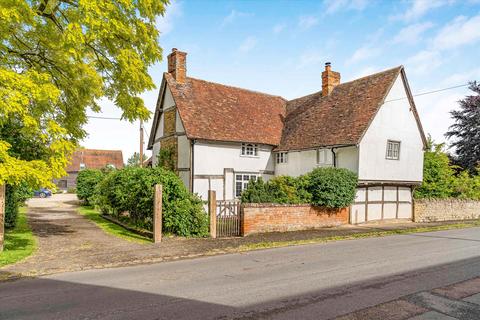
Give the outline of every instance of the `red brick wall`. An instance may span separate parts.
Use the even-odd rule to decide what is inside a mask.
[[[277,232],[314,229],[318,228],[336,226],[349,223],[349,208],[335,209],[331,209],[316,207],[309,205],[290,205],[268,204],[244,204],[242,208],[243,217],[242,230],[242,235],[247,235],[256,233]]]

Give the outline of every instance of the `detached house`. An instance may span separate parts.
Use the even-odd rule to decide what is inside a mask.
[[[325,66],[321,80],[321,91],[289,101],[281,97],[187,77],[186,53],[173,49],[168,58],[168,71],[163,77],[148,146],[153,153],[153,165],[157,165],[159,150],[166,149],[173,158],[176,170],[187,187],[205,200],[209,189],[217,191],[217,199],[233,199],[239,196],[250,180],[262,177],[266,180],[277,175],[300,176],[319,166],[346,168],[358,174],[359,182],[356,199],[350,210],[350,223],[359,223],[372,220],[412,217],[412,189],[422,181],[423,163],[423,152],[426,141],[404,70],[401,66],[345,83],[340,83],[340,73],[332,71],[329,62]]]

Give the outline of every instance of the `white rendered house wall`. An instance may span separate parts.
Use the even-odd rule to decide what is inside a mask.
[[[359,154],[359,180],[368,181],[398,181],[421,182],[423,175],[423,144],[422,137],[408,99],[401,75],[399,75],[387,96],[384,103],[380,108],[360,143]],[[386,154],[388,140],[396,142],[400,142],[400,150],[398,160],[387,159]]]

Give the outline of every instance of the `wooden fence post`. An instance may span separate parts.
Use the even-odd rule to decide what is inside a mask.
[[[154,204],[153,227],[153,237],[154,243],[160,243],[162,239],[162,185],[158,184],[156,186],[155,184]]]
[[[0,252],[4,250],[4,232],[5,212],[5,208],[6,196],[5,192],[6,192],[5,188],[5,184],[1,185],[0,186]]]
[[[213,190],[209,190],[208,193],[208,211],[210,219],[210,235],[212,238],[216,238],[216,192]]]

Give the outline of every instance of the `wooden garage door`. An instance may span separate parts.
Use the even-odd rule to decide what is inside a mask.
[[[375,186],[361,187],[357,188],[357,192],[355,202],[352,204],[350,212],[350,223],[355,224],[373,221],[391,219],[412,219],[413,215],[412,195],[412,191],[411,187],[401,186],[386,186]]]

